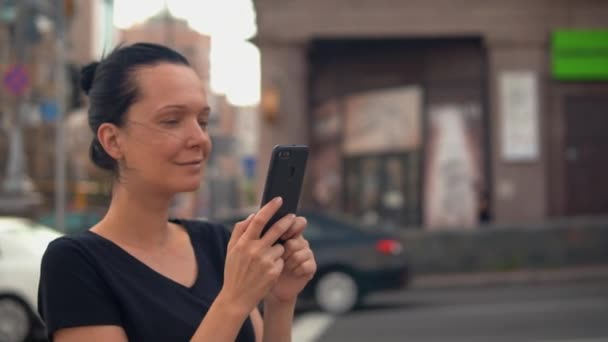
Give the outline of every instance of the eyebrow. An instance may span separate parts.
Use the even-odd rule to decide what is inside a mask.
[[[160,113],[167,110],[174,109],[178,109],[182,110],[189,109],[189,107],[185,105],[181,105],[177,104],[178,105],[167,105],[160,108],[155,112]],[[204,107],[203,108],[201,112],[204,114],[210,114],[211,110],[209,106],[208,105]]]

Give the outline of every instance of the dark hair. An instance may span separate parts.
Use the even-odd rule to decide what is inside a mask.
[[[96,136],[98,128],[104,123],[111,123],[122,128],[125,122],[125,116],[130,106],[141,96],[135,80],[134,73],[139,67],[155,65],[161,63],[169,63],[190,66],[186,58],[177,52],[165,46],[149,43],[137,43],[129,46],[119,46],[98,62],[93,62],[82,68],[80,84],[81,88],[89,97],[89,104],[88,119],[89,125],[95,135],[90,146],[90,158],[97,166],[103,169],[118,172],[118,162],[106,152]]]

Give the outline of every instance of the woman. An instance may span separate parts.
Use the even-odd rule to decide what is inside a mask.
[[[140,43],[116,49],[101,61],[83,68],[81,86],[90,99],[89,124],[96,135],[90,147],[91,157],[96,165],[116,174],[111,202],[105,217],[88,231],[78,235],[59,238],[49,245],[43,259],[39,289],[39,312],[46,324],[49,338],[54,341],[289,341],[296,297],[316,271],[316,263],[307,242],[301,235],[307,224],[305,218],[289,215],[281,219],[261,238],[259,232],[281,205],[281,199],[277,198],[235,226],[231,235],[221,226],[197,221],[169,220],[168,213],[171,200],[177,193],[196,190],[200,183],[206,161],[211,151],[211,142],[206,129],[209,113],[203,84],[183,56],[163,46]],[[256,307],[264,301],[264,319]],[[281,237],[285,244],[274,244]]]

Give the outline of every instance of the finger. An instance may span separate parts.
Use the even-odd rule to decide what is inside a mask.
[[[297,216],[296,220],[292,226],[286,233],[281,236],[282,241],[286,241],[299,235],[302,234],[305,229],[307,225],[307,221],[305,217]]]
[[[276,197],[265,205],[257,212],[253,218],[251,223],[247,230],[243,235],[246,238],[250,240],[255,240],[259,239],[262,231],[267,222],[269,221],[282,205],[283,201],[281,197]]]
[[[286,260],[285,264],[285,268],[289,270],[293,270],[306,261],[314,258],[311,250],[309,249],[303,249],[294,253],[287,259]]]
[[[269,257],[274,261],[278,260],[276,259],[281,259],[285,251],[285,247],[279,244],[277,244],[269,248],[268,252],[267,252]]]
[[[280,258],[274,262],[273,266],[269,271],[272,278],[276,281],[281,274],[284,268],[284,261]]]
[[[261,239],[265,244],[269,246],[275,243],[279,238],[282,235],[292,226],[295,220],[295,214],[288,214],[275,223],[265,234]]]
[[[313,259],[309,259],[301,264],[293,270],[293,271],[296,276],[309,278],[309,279],[313,277],[317,269],[316,261]]]
[[[234,241],[238,241],[247,229],[247,228],[251,222],[255,214],[253,213],[252,213],[244,220],[237,223],[236,224],[232,232],[229,244]]]
[[[308,241],[303,238],[304,237],[300,235],[300,236],[287,240],[284,244],[286,250],[283,256],[283,257],[286,261],[293,253],[303,249],[305,249],[309,247],[309,245]]]

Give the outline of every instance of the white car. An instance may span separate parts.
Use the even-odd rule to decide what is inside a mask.
[[[49,243],[61,235],[57,231],[24,218],[8,217],[0,217],[0,341],[13,342],[20,342],[25,340],[29,337],[37,337],[43,330],[37,312],[37,296],[41,259]]]

